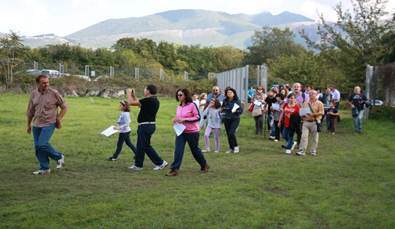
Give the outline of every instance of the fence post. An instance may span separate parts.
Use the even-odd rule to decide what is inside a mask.
[[[367,99],[370,100],[371,98],[370,93],[371,93],[370,89],[371,87],[371,83],[374,73],[374,67],[370,65],[367,65],[366,68],[365,89]],[[365,118],[368,119],[370,108],[367,108]],[[373,103],[375,103],[374,99],[373,98]]]
[[[135,74],[135,78],[136,80],[139,79],[139,68],[137,67],[134,68]]]
[[[85,76],[88,76],[89,78],[90,74],[90,66],[89,65],[85,65]]]

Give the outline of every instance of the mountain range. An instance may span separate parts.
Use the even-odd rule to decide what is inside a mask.
[[[292,29],[295,33],[295,41],[302,44],[303,42],[299,35],[299,31],[303,29],[309,34],[314,35],[316,30],[316,24],[313,20],[302,15],[289,12],[286,11],[276,15],[266,12],[253,15],[241,14],[230,14],[222,12],[203,10],[172,10],[142,17],[134,17],[119,19],[111,19],[103,21],[71,34],[64,37],[60,37],[53,34],[48,34],[29,37],[23,37],[24,44],[31,47],[38,47],[50,44],[61,44],[65,43],[78,44],[84,47],[96,48],[103,47],[111,47],[118,39],[126,37],[147,38],[157,41],[164,41],[181,44],[198,44],[202,46],[219,46],[228,45],[244,49],[251,44],[251,37],[255,31],[260,29],[264,26],[277,27],[283,28],[288,27]]]

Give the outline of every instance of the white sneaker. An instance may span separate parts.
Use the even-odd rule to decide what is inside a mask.
[[[298,150],[296,153],[296,155],[301,156],[305,156],[304,150]]]
[[[272,140],[275,142],[278,142],[278,140],[276,139]]]
[[[155,171],[161,170],[161,169],[165,168],[168,164],[168,162],[164,160],[163,159],[163,163],[161,165],[157,165],[152,169]]]
[[[291,155],[292,153],[293,152],[289,149],[286,149],[285,152],[286,154]]]
[[[233,153],[233,150],[230,149],[225,152],[227,154]]]
[[[317,152],[313,151],[309,153],[313,156],[317,156]]]
[[[48,170],[38,170],[33,172],[32,174],[35,175],[49,175],[50,173],[50,169],[46,169]]]
[[[295,141],[292,146],[290,150],[292,150],[290,151],[294,150],[297,144],[297,142]]]
[[[210,152],[210,148],[208,148],[206,149],[201,151],[204,153]]]
[[[234,147],[233,153],[239,153],[240,151],[239,152],[239,147],[237,146],[238,147]]]
[[[129,170],[134,171],[140,171],[144,169],[141,167],[136,166],[133,164],[132,166],[128,167]]]
[[[62,155],[61,159],[57,160],[57,164],[56,169],[58,169],[62,168],[65,162],[65,158],[63,154]]]
[[[219,151],[217,150],[215,150],[214,153],[219,153]]]

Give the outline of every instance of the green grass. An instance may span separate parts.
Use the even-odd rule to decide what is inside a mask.
[[[241,153],[233,155],[207,153],[206,158],[211,168],[209,174],[200,174],[198,166],[187,147],[179,177],[164,177],[166,171],[152,172],[152,163],[146,159],[144,172],[131,173],[126,169],[131,163],[131,153],[125,146],[119,161],[109,162],[105,160],[115,149],[116,136],[108,138],[99,135],[100,131],[114,122],[118,116],[118,100],[95,98],[67,98],[69,109],[63,128],[55,133],[51,143],[66,155],[66,167],[58,171],[54,169],[50,176],[32,176],[31,172],[38,166],[34,155],[32,137],[25,133],[25,113],[28,97],[24,95],[0,94],[0,228],[395,228],[395,124],[390,121],[367,121],[364,135],[353,134],[349,112],[344,114],[336,137],[322,132],[317,157],[286,156],[280,148],[281,143],[275,143],[254,135],[254,125],[251,117],[243,116],[238,136]],[[154,146],[165,160],[172,162],[174,146],[174,136],[170,121],[175,112],[176,101],[161,99],[161,106],[158,117],[158,128],[152,140]],[[136,117],[138,109],[132,108],[132,142],[136,140]],[[225,135],[221,134],[223,150],[227,148]]]

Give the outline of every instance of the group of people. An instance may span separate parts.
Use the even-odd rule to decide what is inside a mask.
[[[279,141],[281,134],[285,140],[285,153],[291,154],[298,144],[296,155],[303,156],[306,152],[310,134],[312,138],[311,155],[317,155],[317,149],[320,129],[323,117],[329,117],[329,128],[334,134],[335,128],[335,121],[330,121],[337,119],[340,93],[334,88],[324,93],[320,93],[309,87],[304,87],[299,83],[295,83],[291,89],[288,85],[274,87],[266,93],[263,87],[259,86],[251,97],[251,104],[248,109],[254,118],[256,126],[256,134],[262,134],[265,119],[270,132],[270,140]],[[243,112],[243,105],[234,88],[226,87],[223,95],[219,87],[213,86],[211,94],[193,95],[187,88],[177,90],[175,95],[178,105],[172,121],[174,125],[183,125],[183,131],[175,137],[174,159],[166,176],[178,176],[187,142],[194,158],[199,163],[201,173],[207,173],[209,169],[204,153],[211,151],[209,138],[212,132],[214,133],[215,145],[214,152],[219,153],[221,149],[220,142],[221,125],[224,124],[229,147],[226,153],[239,153],[240,149],[236,137],[236,133],[240,123],[240,116]],[[120,101],[119,107],[121,112],[117,124],[119,134],[116,149],[112,156],[107,159],[113,161],[117,160],[124,143],[134,152],[134,163],[128,168],[132,171],[142,171],[146,154],[155,165],[153,170],[161,170],[168,166],[168,162],[162,159],[150,143],[156,128],[156,118],[160,103],[156,95],[157,91],[156,86],[151,84],[144,87],[144,98],[138,100],[133,89],[127,89],[127,100]],[[36,156],[40,165],[39,170],[33,172],[34,175],[45,175],[50,173],[49,162],[50,158],[56,161],[58,170],[65,164],[64,155],[53,148],[49,142],[56,128],[61,128],[63,119],[67,110],[67,106],[63,97],[55,90],[49,87],[49,80],[47,76],[41,75],[36,78],[38,87],[31,94],[27,111],[27,132],[33,134]],[[367,100],[362,94],[359,87],[355,87],[354,94],[350,97],[349,102],[353,110],[354,123],[358,132],[362,131],[361,121]],[[137,143],[135,147],[130,139],[130,117],[129,106],[136,106],[140,108],[137,120]],[[205,147],[202,151],[199,146],[200,128],[205,128],[204,135]],[[294,142],[294,134],[298,136]]]

